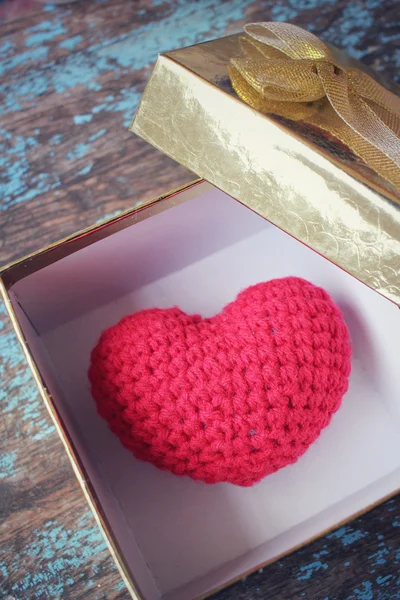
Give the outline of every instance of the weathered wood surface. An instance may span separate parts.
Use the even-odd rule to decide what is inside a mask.
[[[399,41],[399,3],[395,0],[366,0],[349,3],[345,0],[236,0],[230,1],[90,0],[57,8],[50,5],[42,8],[31,0],[24,0],[24,10],[18,8],[18,0],[0,2],[0,54],[0,257],[1,265],[89,224],[193,179],[192,175],[126,131],[158,52],[241,30],[245,22],[274,19],[289,20],[307,28],[397,80],[400,64]],[[3,308],[0,309],[0,368],[1,379],[0,496],[1,513],[0,546],[0,597],[9,600],[52,599],[125,600],[128,596],[89,511],[32,380]],[[327,600],[378,600],[400,598],[400,500],[394,499],[337,531],[217,595],[218,600],[292,599]]]

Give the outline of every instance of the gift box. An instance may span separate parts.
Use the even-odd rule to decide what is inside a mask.
[[[131,129],[202,177],[189,185],[50,246],[4,269],[0,275],[3,297],[23,349],[85,495],[134,600],[186,600],[202,598],[282,556],[397,493],[400,482],[400,375],[396,359],[400,332],[400,211],[394,153],[380,153],[382,144],[358,139],[358,121],[350,134],[331,111],[328,74],[353,82],[355,69],[340,53],[322,46],[289,27],[289,40],[266,29],[292,50],[298,44],[312,56],[297,55],[304,68],[320,78],[328,92],[322,99],[312,90],[305,101],[297,82],[314,81],[295,69],[289,92],[301,100],[286,99],[286,105],[263,93],[282,82],[279,73],[266,83],[264,77],[276,55],[270,56],[264,27],[256,26],[246,35],[237,35],[160,55]],[[350,332],[353,352],[350,388],[332,422],[298,462],[269,476],[253,487],[242,488],[228,484],[209,485],[165,472],[136,459],[120,443],[97,413],[87,376],[90,354],[102,331],[126,315],[145,308],[178,306],[187,312],[211,317],[250,284],[291,275],[302,277],[326,289],[341,309]],[[385,109],[392,115],[391,131],[397,128],[396,115],[387,103],[393,96],[376,97],[374,82],[370,99],[351,88],[346,97],[359,109],[361,100],[387,128]]]

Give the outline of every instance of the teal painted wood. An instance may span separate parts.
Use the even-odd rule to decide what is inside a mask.
[[[194,176],[127,132],[126,128],[134,112],[158,52],[239,31],[245,22],[274,19],[291,21],[305,27],[398,80],[400,61],[398,42],[400,4],[396,1],[365,0],[351,3],[341,0],[234,0],[230,1],[88,0],[58,8],[50,4],[43,7],[27,0],[26,9],[15,19],[0,23],[0,258],[2,264],[101,219],[191,180]],[[2,306],[0,316],[1,435],[0,440],[0,598],[20,600],[49,599],[123,600],[128,597],[72,473],[60,443],[46,413]],[[395,498],[349,525],[218,594],[220,600],[272,598],[318,600],[379,600],[400,598],[400,501]],[[10,1],[0,4],[0,19],[12,5]]]

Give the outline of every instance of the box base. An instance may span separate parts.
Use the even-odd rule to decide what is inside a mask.
[[[194,197],[160,214],[105,239],[19,282],[12,290],[37,332],[25,321],[25,334],[35,349],[36,360],[54,386],[48,385],[128,566],[145,600],[188,600],[220,586],[303,543],[380,500],[400,486],[400,385],[395,358],[400,331],[397,307],[292,238],[208,184],[201,184]],[[287,275],[301,276],[326,289],[342,309],[352,337],[353,357],[350,387],[342,406],[327,429],[298,462],[270,476],[252,488],[243,489],[226,484],[210,486],[156,470],[153,466],[137,461],[119,442],[98,415],[91,397],[87,375],[90,352],[101,332],[125,315],[149,307],[167,307],[178,305],[186,312],[212,316],[249,284]],[[40,298],[44,284],[53,309],[48,312]],[[68,308],[65,304],[64,286],[70,285],[75,277],[74,295],[68,292]],[[105,302],[99,293],[99,278],[103,279]],[[96,286],[91,280],[95,271]]]

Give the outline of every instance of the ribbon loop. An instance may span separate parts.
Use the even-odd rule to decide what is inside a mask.
[[[260,22],[262,23],[249,24],[244,27],[245,32],[251,37],[262,43],[266,44],[279,50],[292,59],[323,59],[331,56],[330,50],[318,37],[296,26],[287,23],[275,22]]]
[[[362,71],[337,64],[327,46],[314,35],[291,24],[278,22],[249,24],[244,28],[249,37],[242,40],[243,58],[232,59],[229,74],[236,93],[247,103],[261,111],[279,114],[293,120],[302,120],[328,131],[348,146],[374,170],[394,185],[400,188],[400,99],[377,83],[374,79]]]

